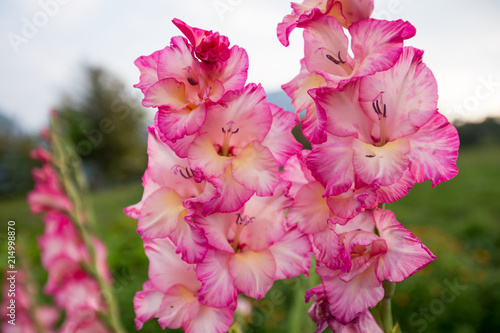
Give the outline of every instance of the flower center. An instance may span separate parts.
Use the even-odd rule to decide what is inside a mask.
[[[387,143],[386,134],[386,119],[387,115],[386,111],[386,104],[383,103],[383,93],[385,92],[380,92],[376,99],[372,102],[372,106],[379,119],[380,135],[380,139],[376,146],[380,147],[385,145]],[[379,101],[379,96],[380,98],[380,104]]]
[[[179,165],[175,165],[171,168],[171,172],[175,175],[176,175],[180,174],[183,178],[188,179],[190,179],[194,177],[194,173],[192,169],[189,167],[183,167]]]
[[[326,48],[322,47],[316,50],[320,52],[322,57],[327,59],[328,61],[332,62],[336,65],[338,65],[343,68],[347,75],[349,75],[352,73],[352,69],[347,62],[343,59],[342,60],[341,51],[339,51],[336,53]]]
[[[243,216],[239,213],[236,214],[237,218],[235,222],[236,224],[235,236],[232,242],[232,246],[236,253],[239,245],[239,241],[240,235],[244,227],[254,222],[255,217],[250,217],[246,215]]]
[[[230,156],[229,152],[230,152],[231,145],[230,147],[230,141],[233,134],[235,134],[239,132],[239,128],[233,129],[235,127],[235,123],[233,121],[229,121],[226,125],[226,127],[222,127],[223,136],[223,140],[222,149],[220,155],[223,156]]]
[[[185,180],[191,179],[197,190],[199,194],[203,193],[203,189],[200,184],[202,182],[202,178],[201,174],[199,170],[194,171],[189,167],[184,167],[179,165],[175,165],[171,168],[171,172],[175,175],[181,175]]]
[[[189,66],[183,69],[187,71],[187,81],[191,86],[195,86],[198,85],[197,76],[193,69],[192,70],[191,66]]]

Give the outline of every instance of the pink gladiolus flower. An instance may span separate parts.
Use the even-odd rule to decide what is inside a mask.
[[[293,105],[297,112],[307,109],[306,117],[303,122],[303,133],[309,141],[316,143],[324,142],[326,138],[324,131],[327,121],[324,115],[318,112],[313,100],[315,97],[313,89],[325,86],[341,87],[362,77],[371,75],[378,72],[387,70],[395,65],[401,54],[404,40],[413,37],[416,29],[406,21],[383,21],[372,19],[360,21],[350,26],[349,31],[352,38],[351,46],[354,57],[348,54],[349,41],[338,21],[330,17],[322,17],[303,24],[305,43],[305,58],[301,61],[302,69],[298,76],[282,87],[291,98]]]
[[[410,175],[416,182],[431,179],[434,185],[451,178],[457,174],[456,159],[458,155],[459,140],[456,130],[437,110],[437,85],[431,72],[421,61],[422,51],[406,47],[397,64],[391,69],[360,80],[359,84],[352,84],[343,89],[321,88],[316,91],[315,97],[319,113],[325,118],[325,128],[328,140],[324,144],[315,145],[306,162],[313,174],[326,188],[325,195],[337,195],[349,189],[355,182],[380,187],[388,186],[399,191],[399,195],[393,193],[392,200],[398,199],[407,192],[403,187],[411,186]]]
[[[202,180],[199,175],[190,168],[186,158],[179,158],[171,149],[159,139],[157,129],[151,125],[148,129],[148,167],[143,178],[144,193],[140,202],[124,209],[125,213],[133,218],[138,219],[138,225],[137,232],[144,238],[152,239],[169,237],[177,247],[177,251],[181,253],[184,260],[190,263],[195,263],[203,259],[207,250],[205,245],[206,241],[205,236],[197,229],[185,223],[194,213],[187,201],[195,199],[204,193],[205,189],[211,185]]]
[[[57,210],[63,212],[67,212],[72,211],[73,205],[64,193],[57,175],[49,164],[44,164],[42,168],[35,168],[32,170],[32,174],[35,181],[35,188],[27,194],[27,200],[32,214],[37,214],[53,210]]]
[[[48,294],[57,294],[63,284],[74,278],[80,278],[87,275],[82,268],[82,262],[89,262],[89,255],[82,240],[73,224],[69,218],[61,213],[54,211],[49,213],[44,217],[45,231],[44,235],[39,238],[39,244],[41,252],[41,260],[43,267],[47,269],[49,277],[45,290]],[[111,277],[106,264],[106,251],[104,246],[98,239],[93,239],[92,242],[96,250],[99,273],[109,281]]]
[[[45,293],[52,295],[57,306],[66,311],[66,316],[60,332],[87,332],[91,330],[95,332],[110,332],[107,328],[100,323],[96,313],[102,311],[104,307],[101,293],[97,281],[86,272],[82,265],[90,262],[90,256],[73,223],[65,214],[57,211],[51,211],[44,217],[45,233],[39,240],[42,264],[48,273],[48,280],[44,289]],[[106,250],[104,246],[99,240],[94,238],[91,241],[95,249],[98,273],[108,282],[112,279],[106,263]]]
[[[112,333],[109,329],[99,321],[99,319],[94,311],[92,311],[83,309],[72,313],[66,318],[59,331],[59,333]]]
[[[330,196],[326,197],[324,194],[325,190],[324,186],[313,178],[311,172],[307,168],[305,161],[309,154],[302,151],[301,154],[289,159],[285,165],[285,171],[282,176],[286,180],[292,182],[292,189],[295,196],[294,204],[289,213],[289,220],[292,224],[300,220],[299,226],[299,230],[309,234],[319,232],[327,228],[327,222],[345,224],[347,221],[366,209],[370,209],[374,208],[381,202],[378,194],[378,190],[371,186],[360,185],[358,189],[354,185],[345,192],[336,196]]]
[[[227,37],[219,35],[219,33],[191,27],[179,19],[174,19],[173,22],[182,32],[193,46],[196,54],[197,58],[205,62],[210,63],[221,61],[225,61],[229,59],[230,55],[229,41]]]
[[[335,317],[330,313],[328,300],[327,300],[323,286],[321,285],[307,291],[306,292],[306,297],[305,301],[308,302],[312,299],[313,303],[308,313],[311,318],[317,325],[315,333],[321,333],[329,326],[333,332],[340,333],[383,333],[383,330],[378,325],[371,314],[368,310],[360,314],[357,319],[350,323],[345,325],[337,321]]]
[[[293,11],[290,15],[285,16],[282,23],[278,24],[277,31],[278,37],[281,43],[285,46],[289,46],[289,35],[296,27],[322,16],[331,16],[337,19],[343,27],[348,28],[352,23],[369,18],[373,10],[374,5],[372,0],[304,0],[302,4],[294,3],[290,3]]]
[[[243,87],[247,78],[248,60],[246,52],[237,46],[229,47],[229,43],[226,37],[212,32],[190,27],[176,18],[174,22],[188,38],[189,41],[180,36],[172,38],[171,45],[148,56],[142,56],[134,62],[141,72],[140,81],[135,87],[141,89],[144,95],[143,105],[147,107],[159,107],[159,112],[156,118],[158,128],[166,141],[174,141],[197,132],[204,123],[206,116],[206,101],[218,102],[226,91],[239,89]]]
[[[202,285],[198,294],[200,302],[209,306],[224,307],[235,301],[237,294],[241,292],[250,297],[257,299],[263,298],[273,284],[275,280],[294,277],[302,273],[307,274],[310,264],[311,248],[308,238],[294,227],[288,230],[285,226],[285,217],[286,209],[292,204],[292,200],[287,196],[287,182],[281,182],[276,189],[272,197],[262,197],[254,196],[246,203],[242,209],[232,213],[215,213],[206,217],[200,214],[194,216],[193,223],[203,230],[211,247],[203,261],[196,266],[196,273]]]
[[[168,238],[163,239],[144,240],[145,251],[150,261],[149,274],[149,280],[143,285],[143,291],[137,293],[134,299],[134,307],[136,315],[135,321],[137,329],[141,329],[144,322],[156,317],[162,329],[168,328],[175,329],[182,327],[186,333],[194,333],[206,331],[220,333],[226,332],[229,328],[233,321],[233,315],[236,308],[236,301],[223,308],[216,308],[207,306],[200,303],[197,295],[202,284],[198,280],[195,273],[195,266],[182,261],[179,255],[175,254],[175,246]]]
[[[220,104],[211,105],[207,112],[207,120],[200,129],[199,135],[190,144],[187,154],[190,167],[194,170],[201,172],[216,189],[213,196],[208,196],[197,202],[203,202],[203,215],[215,212],[233,212],[239,209],[255,193],[260,196],[271,196],[279,181],[279,166],[300,149],[301,145],[294,140],[290,132],[295,123],[293,115],[276,106],[268,103],[265,99],[266,95],[261,85],[249,84],[242,90],[229,92],[225,94]]]
[[[30,151],[30,158],[39,160],[40,161],[44,164],[52,161],[52,156],[50,152],[44,148],[40,147],[38,147]]]
[[[46,305],[34,306],[32,299],[34,291],[26,276],[26,272],[18,269],[15,275],[15,296],[12,295],[12,288],[10,285],[12,280],[8,279],[10,275],[6,273],[3,275],[6,279],[2,286],[2,292],[3,294],[1,306],[4,312],[1,325],[0,326],[1,332],[8,333],[37,333],[37,323],[43,331],[47,333],[55,332],[55,326],[59,318],[59,313],[54,307]],[[8,307],[12,308],[11,300],[15,300],[15,307],[13,312]],[[14,314],[13,318],[8,314]],[[12,320],[13,324],[8,322]]]
[[[336,320],[345,325],[351,322],[370,307],[374,307],[383,297],[384,292],[381,281],[400,282],[424,267],[434,260],[435,256],[409,231],[403,228],[391,211],[377,209],[372,212],[366,211],[358,215],[344,226],[334,225],[331,229],[331,238],[338,247],[332,250],[337,253],[335,260],[324,262],[319,261],[316,271],[321,278],[322,283],[329,306],[330,313]],[[320,254],[321,249],[316,249],[316,254]],[[379,235],[374,233],[376,227]]]

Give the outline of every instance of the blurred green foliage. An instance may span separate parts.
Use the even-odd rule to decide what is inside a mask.
[[[33,136],[23,134],[14,121],[4,116],[0,115],[0,198],[4,199],[26,193],[27,190],[33,187],[33,181],[31,175],[31,169],[39,163],[29,158],[29,151],[35,146],[36,140]]]
[[[86,67],[81,82],[79,89],[73,90],[71,95],[66,95],[58,108],[61,117],[66,124],[66,132],[74,143],[78,154],[82,158],[92,189],[120,183],[126,180],[135,179],[141,176],[146,166],[146,126],[144,120],[145,112],[137,100],[128,94],[123,83],[113,74],[99,67]]]
[[[405,198],[386,207],[395,212],[398,220],[420,238],[429,249],[437,256],[437,260],[420,272],[397,285],[393,303],[394,319],[399,322],[404,332],[456,332],[460,333],[477,332],[500,332],[500,326],[500,232],[500,206],[498,202],[500,195],[500,146],[477,146],[461,149],[458,162],[460,173],[456,178],[432,188],[430,183],[417,184]],[[147,278],[148,264],[139,235],[135,233],[136,222],[123,214],[122,208],[135,203],[141,199],[142,189],[138,178],[137,183],[95,193],[91,197],[99,223],[95,227],[98,235],[108,247],[108,259],[114,278],[114,291],[120,303],[123,322],[129,331],[135,331],[133,303],[134,294],[141,289]],[[253,314],[239,317],[243,332],[313,332],[314,325],[306,314],[308,307],[303,301],[304,291],[320,282],[312,271],[308,279],[303,276],[290,280],[277,281],[264,299],[252,302]],[[0,202],[0,220],[4,226],[9,219],[15,219],[18,232],[24,239],[23,244],[24,252],[32,263],[40,263],[36,238],[43,233],[43,226],[39,217],[30,216],[24,198]],[[30,271],[41,286],[46,282],[46,274],[39,264],[35,264]],[[141,332],[161,332],[160,326],[153,320],[145,324]],[[1,267],[5,265],[5,250],[0,255]],[[6,227],[0,229],[0,238],[4,240]],[[41,297],[41,301],[48,301],[48,297]]]

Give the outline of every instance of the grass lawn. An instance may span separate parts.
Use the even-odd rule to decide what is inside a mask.
[[[399,321],[404,332],[500,332],[500,203],[500,147],[486,146],[461,150],[458,163],[460,172],[457,177],[432,189],[430,183],[417,184],[408,195],[401,200],[386,207],[396,213],[398,220],[420,238],[438,258],[426,268],[397,286],[393,304],[395,321]],[[147,261],[140,238],[135,232],[136,222],[123,214],[122,208],[140,200],[142,190],[139,179],[137,183],[93,194],[91,198],[98,223],[95,227],[96,232],[107,246],[109,263],[115,282],[114,291],[119,300],[123,322],[129,331],[135,331],[132,298],[147,278]],[[265,299],[253,302],[254,307],[253,320],[244,327],[244,332],[312,332],[314,327],[306,314],[307,305],[303,303],[303,291],[317,284],[316,277],[309,279],[301,277],[288,281],[278,281]],[[17,243],[18,259],[28,264],[35,280],[42,286],[46,281],[46,274],[40,266],[36,240],[43,232],[43,225],[39,216],[30,216],[24,197],[0,202],[0,220],[3,226],[0,235],[3,245],[6,239],[7,221],[12,220],[16,221]],[[143,332],[156,332],[161,331],[156,322],[152,321],[144,325]],[[7,263],[6,249],[0,252],[0,267],[4,268]],[[40,300],[44,302],[50,299],[41,295]]]

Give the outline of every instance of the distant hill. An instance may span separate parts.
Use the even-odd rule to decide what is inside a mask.
[[[488,145],[496,145],[500,144],[500,118],[488,118],[481,123],[467,123],[463,125],[458,125],[457,128],[459,135],[460,139],[461,147],[467,146]]]
[[[267,94],[267,98],[268,102],[275,104],[279,106],[285,110],[290,112],[295,113],[295,111],[291,103],[291,99],[287,96],[285,92],[281,90],[282,91],[278,91],[272,92]]]

